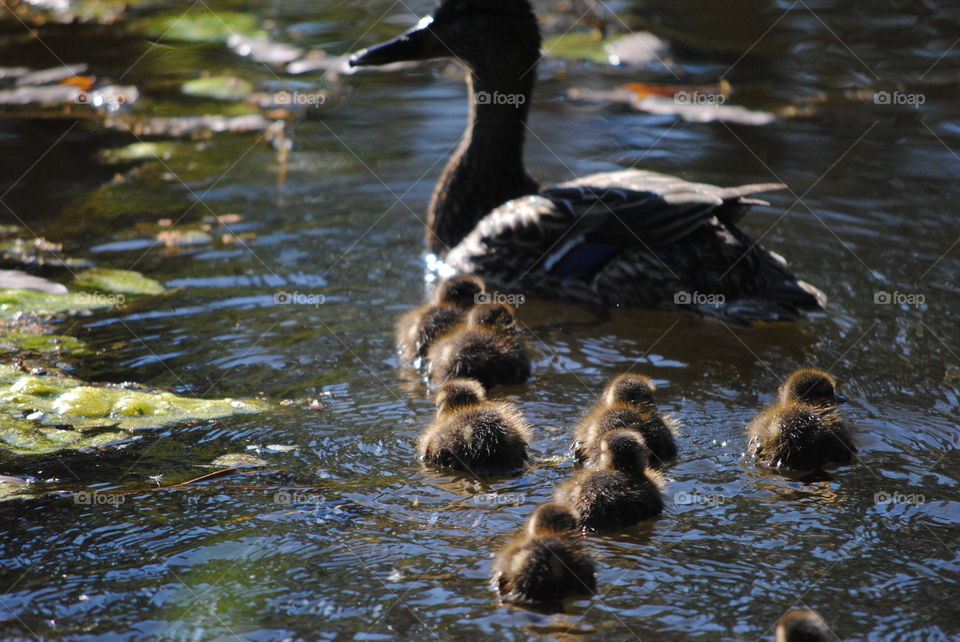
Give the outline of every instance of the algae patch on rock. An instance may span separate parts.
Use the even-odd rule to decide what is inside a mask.
[[[45,454],[67,449],[96,448],[132,438],[136,429],[152,428],[184,420],[205,420],[237,414],[260,412],[269,409],[270,403],[248,399],[203,399],[178,396],[170,392],[135,390],[119,385],[94,385],[54,372],[42,375],[26,373],[12,366],[0,364],[0,450],[16,454]]]
[[[74,285],[86,291],[57,292],[18,288],[0,288],[0,317],[16,315],[20,313],[33,314],[80,313],[124,304],[126,295],[155,295],[164,293],[165,289],[160,283],[137,272],[123,270],[100,268],[93,268],[83,271],[78,275]]]
[[[160,283],[137,272],[125,270],[101,268],[92,268],[77,275],[75,285],[82,288],[115,293],[151,295],[163,294],[166,290]]]

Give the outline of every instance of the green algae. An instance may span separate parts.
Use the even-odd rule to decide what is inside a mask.
[[[609,63],[609,55],[603,46],[608,42],[598,34],[587,32],[571,32],[546,39],[543,43],[542,49],[545,54],[551,57],[569,60],[585,60],[600,63]]]
[[[0,452],[6,451],[13,454],[47,454],[68,449],[86,449],[102,447],[133,438],[136,430],[158,427],[185,420],[205,420],[240,414],[261,412],[270,408],[270,403],[248,399],[205,399],[180,396],[168,392],[131,388],[125,385],[107,385],[91,384],[54,371],[43,374],[29,373],[10,365],[0,364]]]
[[[174,40],[190,42],[226,42],[231,35],[266,36],[266,32],[258,27],[256,16],[247,13],[224,11],[215,12],[205,9],[206,5],[201,5],[202,8],[180,14],[148,18],[142,22],[144,29],[149,36],[165,41]]]
[[[0,354],[18,353],[61,354],[84,355],[89,353],[89,349],[85,343],[79,339],[67,335],[49,334],[39,334],[16,327],[5,328],[0,327]]]
[[[232,76],[212,76],[189,80],[182,85],[181,91],[186,95],[225,101],[235,101],[244,99],[253,92],[254,88],[252,83],[244,79]]]

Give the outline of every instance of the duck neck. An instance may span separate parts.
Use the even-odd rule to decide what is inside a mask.
[[[533,69],[515,80],[490,80],[490,75],[471,70],[468,75],[469,120],[464,135],[456,152],[447,165],[434,192],[428,215],[428,247],[434,253],[442,255],[459,243],[487,213],[508,200],[539,191],[540,185],[526,173],[523,161],[523,147],[534,75]]]

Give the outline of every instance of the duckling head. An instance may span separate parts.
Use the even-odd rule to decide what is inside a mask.
[[[475,305],[480,294],[484,291],[485,285],[482,279],[473,275],[464,274],[451,277],[445,280],[438,286],[435,296],[435,302],[439,304],[444,303],[451,304],[462,309],[467,309]]]
[[[792,373],[780,388],[779,397],[782,402],[799,402],[817,406],[831,407],[843,402],[845,398],[836,394],[836,384],[834,378],[826,372],[812,369],[801,369]]]
[[[553,534],[562,534],[577,530],[577,521],[571,510],[561,504],[553,503],[547,503],[541,505],[535,510],[528,523],[528,532],[531,536]]]
[[[793,610],[780,618],[777,624],[775,632],[775,642],[825,642],[833,637],[829,628],[819,614],[812,610]]]
[[[415,61],[436,58],[452,58],[462,61],[475,71],[485,68],[495,69],[506,61],[512,62],[519,74],[524,72],[523,65],[534,66],[539,58],[541,40],[536,19],[529,0],[442,0],[432,16],[422,19],[417,26],[395,39],[357,53],[350,60],[351,66],[383,65],[403,61]]]
[[[444,413],[478,404],[486,398],[486,393],[481,383],[473,379],[460,378],[448,381],[441,386],[436,394],[436,405],[438,413]]]
[[[467,322],[470,327],[477,328],[482,328],[497,332],[513,329],[516,319],[512,310],[508,305],[501,303],[486,303],[475,306],[468,315]]]
[[[657,388],[651,378],[642,375],[629,373],[625,373],[614,378],[607,384],[604,395],[604,399],[607,405],[622,403],[647,408],[655,407],[654,393]]]
[[[599,464],[601,469],[614,470],[633,476],[641,476],[648,465],[649,451],[641,435],[632,430],[615,430],[604,434],[601,444]]]

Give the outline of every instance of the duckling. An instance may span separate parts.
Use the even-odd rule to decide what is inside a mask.
[[[540,505],[533,513],[524,530],[503,547],[493,562],[493,584],[505,600],[533,604],[556,605],[566,598],[596,594],[596,582],[594,562],[576,537],[577,519],[567,507],[554,503]]]
[[[577,460],[595,464],[599,451],[599,438],[608,431],[619,429],[632,429],[641,434],[651,455],[651,465],[660,468],[677,457],[677,448],[674,437],[675,423],[670,417],[659,413],[654,400],[655,384],[649,377],[637,374],[625,373],[614,378],[607,384],[601,399],[584,418],[576,428],[574,450]]]
[[[852,462],[857,451],[850,434],[837,410],[837,405],[846,399],[836,394],[834,378],[825,372],[802,368],[791,374],[780,388],[777,400],[756,416],[747,427],[750,438],[748,449],[762,466],[800,471],[818,470],[829,464],[847,464]]]
[[[488,389],[500,384],[513,384],[522,383],[528,379],[531,373],[531,359],[525,345],[517,335],[515,327],[515,317],[510,307],[501,303],[484,303],[476,306],[467,313],[466,323],[437,340],[427,354],[430,364],[429,376],[432,384],[436,385],[453,378],[462,377],[477,379]]]
[[[776,626],[775,635],[775,642],[826,642],[834,637],[828,626],[819,614],[812,610],[794,610],[781,617]]]
[[[516,408],[508,403],[488,401],[483,387],[478,381],[470,379],[455,379],[446,382],[436,393],[436,420],[421,434],[418,449],[421,459],[430,464],[464,471],[476,476],[508,474],[522,470],[527,461],[531,430]]]
[[[478,295],[484,291],[485,287],[483,280],[473,275],[463,274],[445,279],[437,288],[432,302],[414,309],[402,315],[396,327],[396,342],[403,361],[411,363],[424,358],[435,339],[449,331],[462,321],[466,311],[475,305]]]
[[[554,501],[572,508],[577,515],[579,525],[583,530],[599,532],[616,530],[632,526],[643,520],[657,516],[663,511],[664,503],[661,493],[663,482],[659,473],[648,467],[649,451],[637,431],[621,429],[604,433],[600,439],[599,470],[583,470],[573,479],[559,486],[553,497]]]
[[[799,369],[790,374],[779,390],[778,396],[781,401],[787,402],[794,401],[801,402],[816,406],[835,408],[838,404],[846,402],[846,397],[836,394],[836,383],[833,377],[824,371],[813,369]]]

